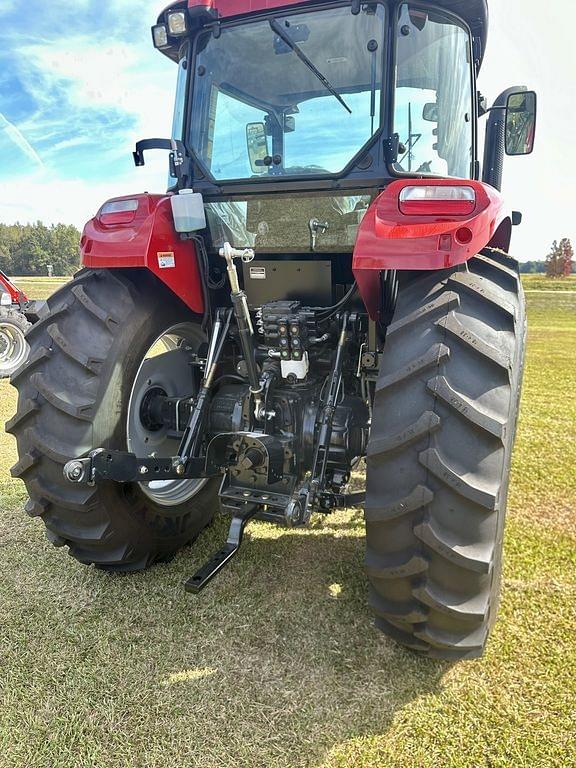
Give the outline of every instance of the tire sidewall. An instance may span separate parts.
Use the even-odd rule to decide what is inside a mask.
[[[512,450],[516,428],[526,334],[524,299],[514,263],[492,260],[489,252],[473,258],[466,268],[443,273],[417,275],[405,285],[395,326],[385,348],[372,426],[373,453],[367,468],[367,564],[371,589],[371,605],[375,610],[379,627],[403,644],[428,655],[449,658],[471,658],[480,654],[496,617],[501,576],[503,534]]]

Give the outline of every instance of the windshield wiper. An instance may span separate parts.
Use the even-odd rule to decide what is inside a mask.
[[[289,36],[282,28],[276,19],[269,20],[270,28],[275,32],[309,69],[325,87],[342,105],[352,115],[352,111],[343,99],[327,79],[316,67],[301,49]]]

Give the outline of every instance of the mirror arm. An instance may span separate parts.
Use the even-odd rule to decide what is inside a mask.
[[[145,151],[153,149],[163,149],[170,150],[171,154],[170,167],[175,173],[180,187],[191,177],[191,159],[187,150],[183,142],[179,140],[171,139],[151,138],[138,141],[135,146],[135,150],[133,154],[134,163],[136,167],[141,167],[145,165],[144,156]]]
[[[500,94],[488,111],[482,173],[482,180],[501,192],[502,184],[503,165],[505,152],[506,107],[509,94],[527,90],[525,86],[515,86],[507,89]]]

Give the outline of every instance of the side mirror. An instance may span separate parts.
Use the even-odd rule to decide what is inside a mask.
[[[535,91],[519,91],[508,94],[506,106],[505,129],[505,150],[507,155],[524,155],[529,154],[533,151],[535,133],[537,106],[537,99]]]
[[[426,121],[438,123],[438,107],[437,103],[426,103],[423,108],[422,119]]]
[[[246,136],[247,150],[252,171],[254,173],[260,174],[264,172],[267,166],[265,160],[269,157],[268,144],[265,124],[262,122],[254,122],[246,124]]]

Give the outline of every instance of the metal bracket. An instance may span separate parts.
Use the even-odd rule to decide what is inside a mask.
[[[346,508],[362,506],[365,501],[365,494],[364,490],[359,492],[347,493],[325,493],[320,495],[319,502],[321,512],[326,512],[338,508]]]
[[[214,476],[221,472],[206,467],[205,457],[190,458],[184,466],[179,456],[168,458],[140,458],[132,453],[102,449],[98,449],[91,452],[88,457],[69,461],[64,467],[64,476],[70,482],[78,484],[93,484],[104,481],[125,482],[148,482],[156,480],[193,479]]]
[[[198,593],[224,568],[237,553],[241,544],[245,527],[249,521],[258,512],[258,504],[248,504],[234,515],[231,522],[226,543],[191,577],[185,583],[185,591],[193,593]]]
[[[256,457],[258,461],[257,468],[262,470],[262,474],[266,479],[266,484],[272,484],[280,480],[283,475],[284,448],[276,436],[258,432],[233,432],[231,433],[221,433],[212,438],[208,445],[206,453],[206,471],[211,475],[215,475],[226,469],[227,465],[223,460],[228,449],[239,455],[243,449],[254,449],[261,455]],[[250,469],[252,464],[245,465],[243,469]]]
[[[384,152],[387,163],[391,165],[398,162],[400,137],[396,132],[389,137],[384,140]]]

